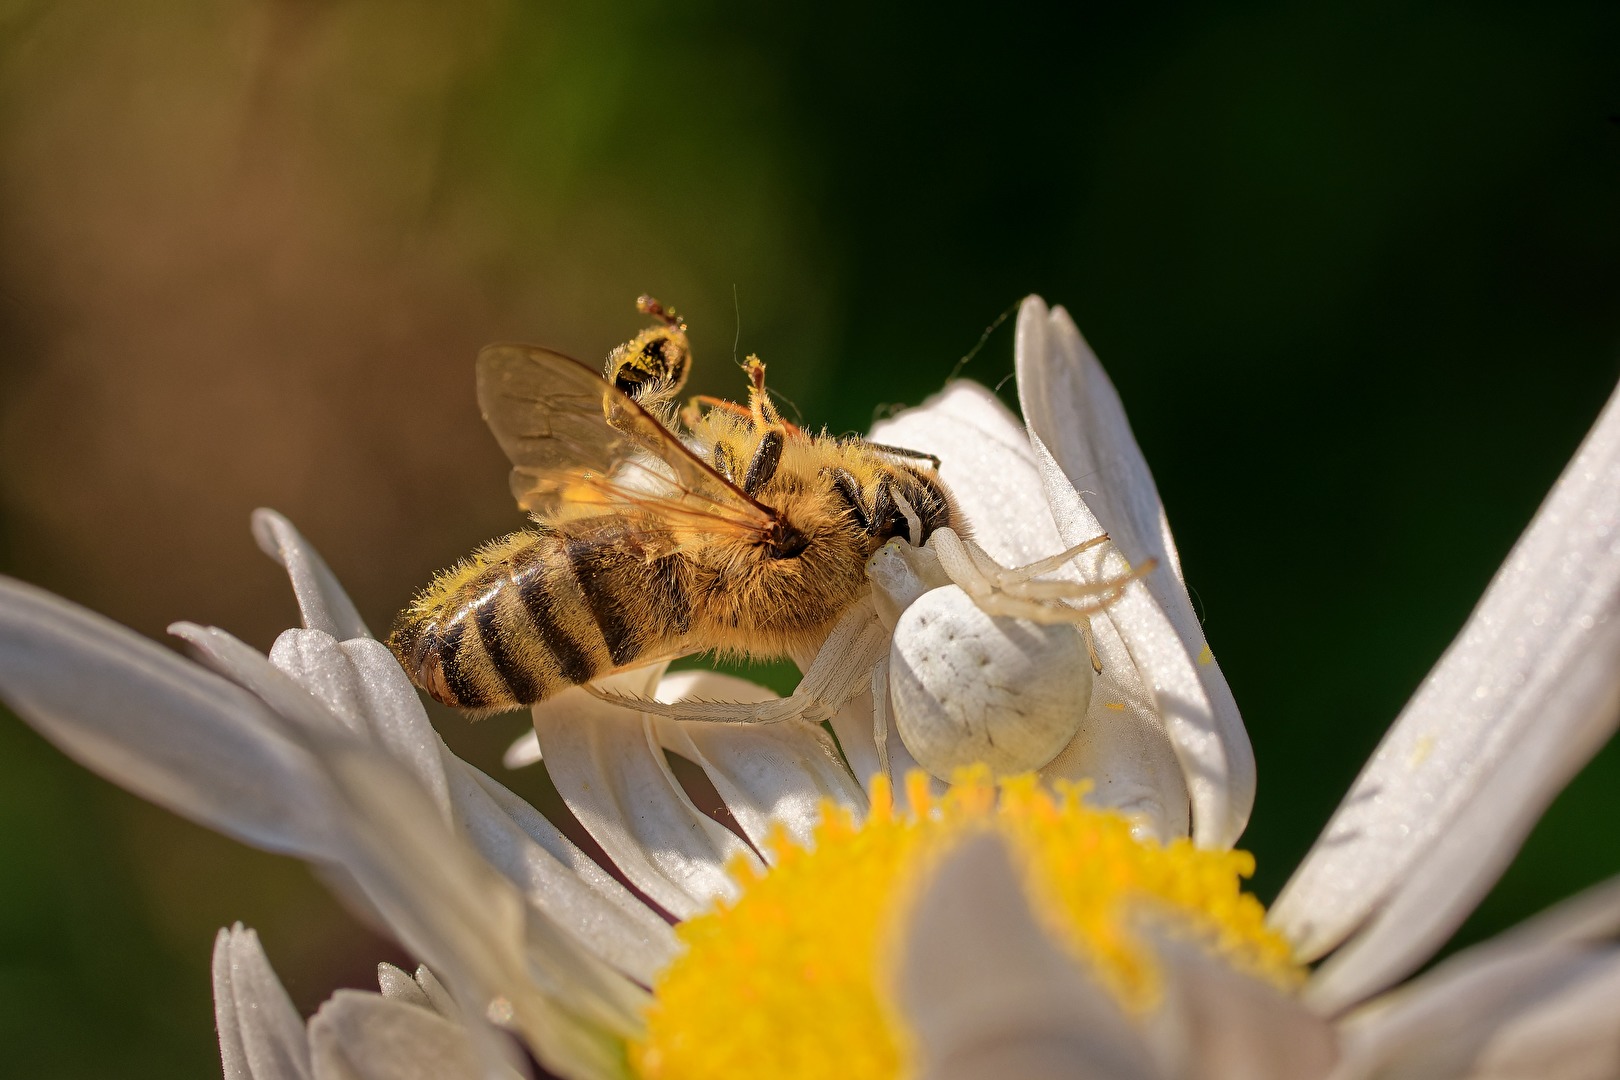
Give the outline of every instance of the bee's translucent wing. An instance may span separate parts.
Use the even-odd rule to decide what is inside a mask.
[[[544,515],[567,503],[628,501],[661,513],[673,526],[694,529],[740,528],[765,533],[776,523],[776,514],[727,481],[646,410],[587,365],[551,350],[527,345],[499,344],[483,348],[477,360],[478,401],[483,415],[512,464],[511,486],[521,508]]]

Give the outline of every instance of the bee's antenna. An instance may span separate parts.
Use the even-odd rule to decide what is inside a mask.
[[[733,355],[734,364],[737,363],[737,354],[740,341],[741,322],[740,319],[740,302],[738,298],[738,290],[735,281],[733,285],[734,307],[736,318],[736,333],[734,338]]]

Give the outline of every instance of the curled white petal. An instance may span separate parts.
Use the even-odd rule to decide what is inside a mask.
[[[1180,760],[1192,803],[1194,839],[1204,847],[1230,847],[1242,833],[1253,805],[1255,778],[1253,753],[1231,692],[1206,642],[1182,580],[1179,559],[1155,485],[1111,383],[1063,308],[1048,311],[1039,298],[1029,297],[1020,310],[1015,348],[1021,401],[1037,463],[1064,546],[1077,544],[1106,530],[1128,563],[1107,567],[1112,572],[1156,558],[1160,566],[1103,615],[1118,629]]]
[[[189,643],[204,662],[249,690],[310,738],[345,737],[373,743],[411,769],[423,787],[432,793],[446,822],[452,819],[438,748],[439,742],[414,691],[403,695],[396,687],[379,695],[378,685],[394,677],[404,684],[403,672],[381,644],[366,638],[341,645],[322,631],[289,630],[277,640],[279,665],[220,628],[178,623],[169,631]],[[366,662],[368,679],[363,677],[349,649]]]
[[[1445,940],[1501,873],[1551,799],[1612,733],[1620,717],[1620,399],[1617,393],[1521,538],[1455,642],[1409,703],[1272,909],[1272,919],[1307,957],[1321,955],[1366,922],[1361,933],[1320,971],[1313,992],[1325,1007],[1352,1003],[1415,968]]]
[[[385,644],[366,637],[339,642],[318,630],[290,630],[279,636],[269,658],[335,712],[361,728],[390,755],[407,766],[443,807],[448,808],[447,782],[442,757],[448,752],[430,721],[416,691]]]
[[[531,729],[514,741],[503,756],[502,765],[509,770],[521,769],[541,762],[543,758],[537,734]]]
[[[808,846],[824,800],[865,814],[865,795],[837,758],[837,751],[820,727],[800,722],[754,726],[727,726],[654,717],[654,731],[662,746],[702,767],[745,834],[767,860],[772,856],[765,842],[774,826],[781,826],[797,843]],[[684,671],[667,676],[658,684],[657,701],[673,702],[692,699],[754,702],[775,699],[775,693],[739,678],[710,671]]]
[[[428,967],[420,964],[414,973],[414,979],[428,999],[433,1010],[442,1016],[453,1021],[461,1022],[463,1013],[450,996],[448,991]]]
[[[955,382],[922,405],[873,427],[872,439],[933,453],[941,458],[940,472],[969,524],[973,539],[1003,566],[1023,566],[1055,554],[1091,535],[1066,541],[1058,527],[1037,456],[1024,425],[989,391],[973,382]],[[1148,824],[1150,830],[1166,837],[1187,835],[1191,821],[1186,785],[1152,693],[1106,614],[1091,619],[1104,668],[1075,738],[1042,773],[1052,778],[1089,779],[1096,785],[1089,800],[1096,805],[1119,808]],[[833,721],[841,744],[862,781],[876,768],[876,757],[861,746],[871,728],[870,711]],[[1116,573],[1124,568],[1116,562],[1105,567],[1100,552],[1051,577],[1095,581],[1110,568]],[[891,727],[890,756],[896,776],[915,763]]]
[[[738,856],[758,866],[758,859],[742,840],[696,808],[677,781],[651,733],[648,718],[574,688],[535,706],[532,714],[549,773],[571,811],[635,887],[672,914],[686,919],[717,897],[735,897],[736,885],[724,870],[728,860]],[[625,690],[640,697],[653,687],[639,684]]]
[[[229,929],[221,929],[216,937],[211,964],[215,1017],[225,1080],[310,1080],[313,1073],[304,1025],[264,953],[256,933],[238,923]]]
[[[387,963],[379,963],[378,968],[379,991],[383,997],[431,1010],[434,1006],[422,987],[411,975],[395,965]]]
[[[321,758],[343,800],[348,827],[343,861],[402,944],[443,976],[458,1000],[501,1005],[502,1012],[549,1069],[569,1077],[617,1076],[625,1035],[638,1029],[644,995],[544,918],[528,917],[518,892],[451,831],[415,780],[392,760],[351,745],[323,747]],[[475,1029],[484,1019],[468,1017]]]
[[[1152,713],[1177,757],[1192,811],[1192,835],[1200,846],[1216,848],[1232,847],[1246,825],[1254,791],[1253,754],[1240,721],[1233,728],[1216,710],[1198,673],[1197,664],[1154,595],[1146,587],[1149,578],[1127,585],[1119,599],[1093,620],[1100,644],[1109,638],[1101,624],[1108,623],[1129,655],[1129,667],[1104,660],[1105,672],[1120,686],[1119,703],[1128,706],[1144,694],[1152,701]],[[1080,542],[1103,531],[1083,499],[1037,440],[1036,451],[1045,469],[1053,508],[1065,536]],[[1113,578],[1129,572],[1129,564],[1114,550],[1101,554],[1097,574]],[[1107,701],[1095,701],[1093,723],[1107,723]],[[1174,793],[1165,795],[1167,804],[1173,805]]]
[[[579,849],[527,803],[478,770],[446,753],[452,800],[470,842],[486,860],[518,888],[532,909],[569,933],[596,956],[639,982],[650,985],[656,975],[678,952],[672,927]]]
[[[320,555],[285,517],[272,510],[262,508],[254,511],[252,518],[253,534],[261,549],[288,570],[305,628],[322,631],[339,640],[372,636],[352,602]]]
[[[431,795],[445,823],[458,822],[482,855],[520,889],[536,910],[570,932],[598,956],[636,978],[647,981],[674,953],[673,936],[667,925],[526,804],[451,754],[431,725],[416,694],[387,648],[370,638],[338,643],[321,631],[291,629],[279,638],[274,653],[279,667],[220,629],[177,624],[173,631],[192,643],[207,662],[253,691],[312,736],[344,734],[367,740],[407,769]]]

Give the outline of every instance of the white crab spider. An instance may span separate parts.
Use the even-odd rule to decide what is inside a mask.
[[[867,689],[872,691],[875,740],[880,770],[888,774],[887,727],[891,701],[898,735],[919,764],[935,776],[946,779],[955,767],[983,761],[998,775],[1036,770],[1050,761],[1071,741],[1084,718],[1097,659],[1090,642],[1088,617],[1115,602],[1124,586],[1152,568],[1149,563],[1123,576],[1096,582],[1035,580],[1108,540],[1106,533],[1027,567],[1005,568],[974,542],[942,527],[919,545],[921,527],[913,508],[898,500],[911,528],[910,542],[894,538],[868,560],[866,570],[873,591],[840,617],[791,696],[764,703],[686,701],[670,704],[627,698],[591,688],[597,695],[635,709],[680,720],[739,723],[820,722],[832,717],[849,701]]]

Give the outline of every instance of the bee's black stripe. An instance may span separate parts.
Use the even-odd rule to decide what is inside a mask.
[[[656,562],[653,567],[654,573],[652,585],[661,595],[661,609],[668,615],[670,628],[678,635],[688,633],[691,620],[691,604],[685,585],[679,573],[679,564],[677,558],[667,557]]]
[[[437,646],[431,650],[437,653],[444,682],[454,697],[456,706],[464,708],[482,708],[491,705],[484,693],[462,668],[459,662],[459,656],[466,624],[464,620],[457,620],[440,629],[436,626],[428,633],[437,640]]]
[[[522,566],[513,566],[512,577],[517,583],[520,596],[545,647],[555,660],[562,675],[572,686],[586,683],[596,675],[596,666],[583,645],[564,629],[553,615],[554,598],[547,584],[548,569],[532,551]]]
[[[497,617],[497,603],[493,601],[481,604],[476,613],[476,627],[492,669],[502,681],[509,700],[519,704],[530,704],[540,699],[540,690],[521,663],[508,648]]]
[[[615,561],[626,562],[626,556],[585,538],[571,537],[566,542],[565,554],[584,598],[607,646],[612,664],[617,667],[630,663],[645,650],[650,626],[639,626],[628,617],[624,605],[612,585],[613,577],[611,564]]]

